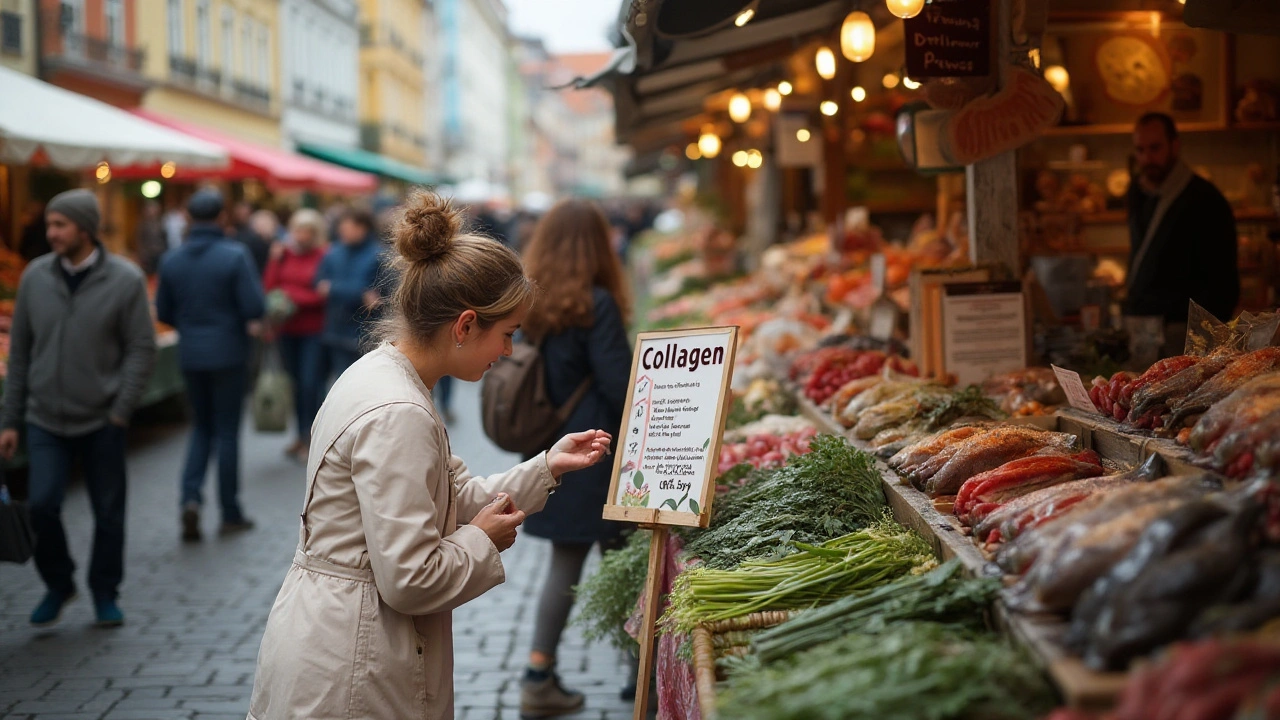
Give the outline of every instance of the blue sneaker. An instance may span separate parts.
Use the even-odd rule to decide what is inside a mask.
[[[30,617],[30,623],[37,627],[45,627],[53,625],[59,621],[63,608],[77,597],[74,591],[68,594],[50,590],[46,594],[40,604],[35,608]]]
[[[113,599],[100,599],[95,601],[95,605],[96,619],[95,626],[101,628],[118,627],[124,624],[124,614]]]

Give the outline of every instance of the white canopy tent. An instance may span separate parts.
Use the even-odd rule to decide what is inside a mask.
[[[66,171],[92,167],[103,161],[124,166],[170,162],[193,167],[221,167],[228,163],[226,152],[217,146],[161,126],[99,101],[55,86],[0,66],[0,162],[25,164],[42,149],[51,164]]]

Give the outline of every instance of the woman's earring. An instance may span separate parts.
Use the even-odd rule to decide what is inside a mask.
[[[459,349],[460,349],[464,346],[463,345],[460,341],[459,343],[456,343],[456,347]]]

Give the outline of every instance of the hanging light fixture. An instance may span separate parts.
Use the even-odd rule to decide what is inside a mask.
[[[711,125],[703,128],[702,132],[697,142],[697,146],[703,158],[714,159],[719,153],[722,146],[721,139],[715,133]]]
[[[821,113],[826,116],[833,116],[837,114],[838,110],[838,105],[833,101],[828,100],[822,102],[819,107]]]
[[[865,101],[867,94],[866,90],[861,86],[855,86],[851,91],[851,96],[854,101],[859,103]]]
[[[750,117],[752,108],[750,100],[745,94],[738,92],[731,97],[728,104],[728,113],[731,119],[737,123],[745,123]]]
[[[789,96],[793,91],[793,85],[788,81],[783,80],[777,85],[777,90],[781,96]]]
[[[765,91],[763,95],[763,104],[765,108],[771,111],[776,111],[781,107],[782,97],[778,90],[771,88]]]
[[[686,146],[685,153],[686,157],[690,160],[698,160],[703,156],[697,142],[691,142]]]
[[[911,90],[915,90],[921,88],[921,83],[915,81],[909,77],[904,75],[902,81],[903,86],[907,89]]]
[[[869,15],[861,11],[853,11],[846,16],[841,26],[840,36],[841,50],[843,55],[852,62],[862,62],[870,58],[874,54],[876,29]]]
[[[811,132],[806,128],[799,128],[796,133],[796,138],[799,142],[803,143],[808,142],[811,138]]]
[[[816,51],[815,58],[815,64],[817,72],[823,79],[830,80],[834,78],[836,74],[836,60],[833,52],[829,47],[823,46]]]
[[[925,0],[886,0],[887,6],[890,12],[894,15],[900,18],[905,19],[913,18],[921,12],[925,4]]]
[[[737,15],[734,21],[734,25],[738,27],[743,27],[755,16],[755,7],[749,7]]]

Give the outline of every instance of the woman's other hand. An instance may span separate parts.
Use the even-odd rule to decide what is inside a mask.
[[[567,435],[560,440],[547,452],[547,464],[554,477],[559,478],[566,473],[591,467],[608,454],[612,438],[609,433],[599,430],[591,430]]]
[[[518,526],[525,520],[526,514],[518,509],[506,493],[499,493],[492,502],[480,510],[472,520],[470,524],[479,528],[487,535],[500,552],[512,546],[516,539]]]

